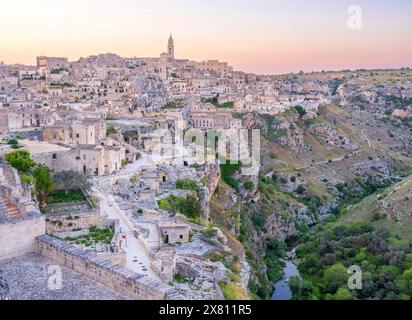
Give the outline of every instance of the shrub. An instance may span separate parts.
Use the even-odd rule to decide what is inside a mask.
[[[226,300],[244,300],[246,299],[243,288],[238,285],[231,283],[227,283],[223,281],[220,284],[221,289]]]
[[[199,193],[200,191],[196,181],[186,178],[182,179],[180,179],[176,180],[176,188],[182,190],[195,191],[193,192]]]
[[[260,214],[256,214],[252,217],[252,221],[256,229],[260,231],[261,230],[262,230],[266,223],[266,217],[264,215]]]
[[[228,185],[237,190],[239,189],[239,185],[238,181],[234,178],[234,174],[241,168],[241,163],[239,162],[236,164],[229,164],[231,163],[221,164],[220,166],[222,178],[222,180],[228,184]]]
[[[255,185],[254,184],[252,181],[248,181],[244,183],[244,186],[246,190],[251,191],[253,190]]]
[[[298,106],[294,106],[296,107],[294,108],[297,113],[298,113],[301,118],[307,114],[306,110],[301,106],[300,105],[296,105]]]
[[[107,129],[107,135],[110,135],[117,134],[117,130],[112,126],[108,126]]]

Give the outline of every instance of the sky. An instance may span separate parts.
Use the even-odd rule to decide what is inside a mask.
[[[412,1],[406,0],[224,0],[0,0],[0,61],[7,63],[35,64],[35,57],[40,55],[64,56],[73,61],[89,55],[110,52],[129,57],[154,57],[165,51],[169,34],[174,34],[176,58],[186,58],[199,61],[213,59],[229,62],[237,70],[256,73],[275,74],[304,71],[336,70],[366,68],[395,68],[412,66],[412,18]],[[361,15],[348,9],[354,5],[361,9]],[[356,29],[349,27],[348,22],[355,23]]]

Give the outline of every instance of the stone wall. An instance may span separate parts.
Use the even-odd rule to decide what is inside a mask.
[[[52,169],[56,172],[67,170],[73,170],[78,172],[82,172],[81,162],[79,156],[79,151],[76,149],[67,149],[69,150],[55,152],[33,153],[32,156],[33,160],[48,167]]]
[[[99,257],[92,253],[86,252],[76,247],[58,239],[47,236],[41,236],[36,239],[38,253],[52,260],[57,264],[70,268],[108,287],[133,299],[140,300],[163,300],[167,299],[169,287],[159,281],[155,281],[105,259]]]
[[[36,251],[35,238],[38,236],[45,234],[45,220],[43,216],[34,215],[36,216],[31,216],[11,222],[3,222],[0,226],[0,260],[12,258]]]
[[[88,212],[68,214],[58,214],[60,215],[48,214],[46,221],[46,226],[47,234],[52,234],[62,232],[68,232],[76,230],[84,229],[88,229],[95,226],[99,228],[103,225],[100,216],[100,209],[95,209]]]
[[[207,187],[209,192],[208,195],[208,200],[210,201],[214,194],[218,186],[221,176],[220,167],[217,165],[211,165],[208,167],[207,180],[208,182]]]

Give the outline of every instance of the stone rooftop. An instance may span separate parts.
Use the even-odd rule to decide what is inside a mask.
[[[32,154],[47,153],[69,151],[70,149],[58,145],[45,142],[32,141],[26,140],[21,140],[20,142],[23,146],[26,149]]]

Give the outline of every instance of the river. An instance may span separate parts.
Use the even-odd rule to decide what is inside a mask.
[[[290,278],[298,276],[300,278],[300,274],[298,270],[296,265],[291,261],[287,259],[286,264],[284,271],[285,275],[283,279],[278,281],[275,285],[274,288],[275,290],[271,300],[274,300],[283,301],[292,299],[292,293],[289,287],[289,282]]]

